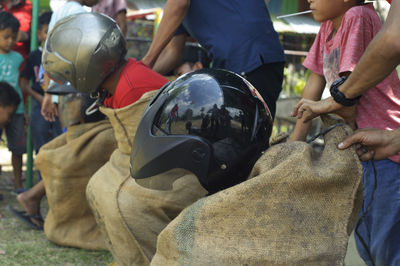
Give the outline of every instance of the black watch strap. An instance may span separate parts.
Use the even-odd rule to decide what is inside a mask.
[[[330,93],[334,100],[338,103],[344,106],[351,106],[355,105],[360,98],[361,96],[356,97],[351,99],[347,98],[346,97],[341,91],[339,91],[338,87],[344,83],[347,79],[347,76],[343,76],[333,82],[330,88]]]

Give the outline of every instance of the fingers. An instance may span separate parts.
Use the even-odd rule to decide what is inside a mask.
[[[49,112],[51,113],[48,113],[48,121],[51,122],[55,122],[55,116],[53,112]]]
[[[355,134],[346,138],[345,140],[338,144],[338,148],[341,150],[347,149],[347,148],[356,143],[359,143],[360,141],[360,140],[357,134]]]
[[[57,105],[54,105],[54,115],[58,117],[59,116],[58,107]]]
[[[364,153],[361,155],[359,155],[360,160],[363,161],[367,161],[373,159],[374,159],[375,152],[372,150],[370,151],[369,151],[365,153]]]
[[[361,161],[367,161],[373,159],[374,159],[375,151],[373,150],[369,150],[364,146],[358,143],[362,143],[362,136],[358,133],[348,137],[342,142],[338,144],[338,149],[342,150],[346,149],[354,144],[358,144],[356,146],[356,152],[358,156]]]
[[[292,117],[296,117],[298,114],[299,106],[300,102],[296,104],[293,108],[291,115]]]
[[[291,115],[292,117],[296,117],[296,115],[298,119],[301,119],[303,116],[304,111],[306,110],[304,106],[304,101],[303,99],[299,101],[294,107]]]

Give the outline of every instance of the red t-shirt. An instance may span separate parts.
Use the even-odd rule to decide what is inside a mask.
[[[151,91],[160,89],[164,84],[168,82],[166,78],[154,71],[140,61],[137,61],[131,57],[128,61],[121,73],[114,95],[106,98],[104,102],[104,106],[115,109],[124,107],[129,105],[135,102],[141,98],[144,93]]]
[[[27,0],[25,1],[21,1],[21,3],[10,8],[7,8],[6,5],[3,5],[4,11],[6,11],[12,13],[18,20],[20,24],[20,26],[19,30],[24,32],[28,32],[29,33],[32,15],[32,3]],[[17,42],[13,49],[15,51],[20,53],[24,58],[24,60],[27,56],[29,52],[29,48],[27,44],[23,42]]]

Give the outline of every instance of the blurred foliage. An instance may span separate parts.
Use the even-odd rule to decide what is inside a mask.
[[[141,59],[145,54],[149,48],[152,40],[154,24],[153,21],[146,20],[142,19],[138,19],[131,21],[127,21],[127,45],[128,49],[127,56],[129,57],[133,57],[137,59]]]
[[[284,79],[282,87],[282,92],[280,96],[282,98],[286,98],[296,96],[301,96],[302,93],[309,75],[310,75],[310,71],[308,70],[300,64],[297,64],[289,63],[285,66],[284,71]]]

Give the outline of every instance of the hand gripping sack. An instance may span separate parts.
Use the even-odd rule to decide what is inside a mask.
[[[35,161],[36,166],[41,172],[46,190],[47,199],[49,204],[49,210],[44,223],[44,232],[49,240],[63,246],[69,246],[93,250],[106,248],[104,239],[100,232],[86,198],[86,185],[91,177],[104,163],[108,161],[112,151],[116,149],[116,143],[111,125],[108,121],[103,120],[98,122],[74,125],[68,128],[67,132],[63,134],[41,147]]]
[[[97,222],[107,240],[107,245],[118,265],[147,265],[155,252],[157,236],[169,222],[178,215],[181,210],[205,194],[205,190],[201,186],[196,177],[180,170],[168,172],[160,179],[177,178],[171,190],[153,190],[139,186],[130,175],[130,153],[137,126],[145,108],[156,92],[150,92],[145,94],[136,102],[126,107],[119,109],[100,108],[102,112],[108,117],[114,129],[119,148],[114,151],[109,160],[92,178],[87,187],[87,196],[91,207],[95,214]]]
[[[257,161],[249,180],[213,195],[202,199],[187,208],[162,231],[158,238],[157,251],[150,265],[343,265],[348,239],[358,216],[361,205],[360,183],[363,170],[353,147],[342,151],[337,149],[337,144],[352,132],[348,126],[341,126],[333,129],[325,135],[325,147],[322,154],[315,154],[309,145],[303,142],[284,143],[273,146]],[[324,117],[325,127],[338,122]]]

